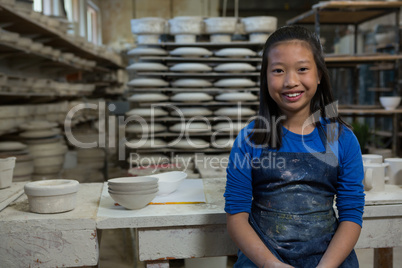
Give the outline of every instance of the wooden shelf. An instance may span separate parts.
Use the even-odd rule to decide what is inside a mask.
[[[161,56],[141,56],[141,61],[152,61],[173,62],[212,62],[220,63],[227,62],[243,62],[260,63],[262,58],[258,57],[249,57],[251,58],[245,57],[239,58],[225,57],[227,58],[221,57],[181,57]],[[130,56],[128,57],[132,57],[134,56]]]
[[[325,60],[326,64],[330,67],[337,64],[342,64],[342,66],[344,66],[348,64],[352,65],[361,64],[365,64],[377,62],[390,62],[402,59],[402,54],[394,55],[382,53],[378,53],[376,54],[372,54],[352,55],[326,55]]]
[[[369,115],[367,116],[376,115],[389,115],[389,116],[397,114],[402,114],[402,108],[395,109],[395,110],[375,109],[376,108],[370,109],[358,109],[360,108],[347,109],[343,108],[345,109],[339,109],[339,113],[343,115]]]
[[[134,93],[145,92],[143,93],[158,92],[203,92],[218,93],[237,92],[259,92],[260,88],[255,87],[247,88],[172,88],[168,87],[162,88],[136,88],[129,86],[129,90],[128,92]]]
[[[397,11],[402,6],[401,2],[394,1],[390,2],[384,1],[325,1],[312,6],[312,9],[298,16],[287,21],[287,24],[315,24],[315,15],[318,13],[320,24],[359,24]]]
[[[114,69],[118,68],[122,68],[121,64],[96,54],[71,40],[70,41],[66,34],[60,33],[26,16],[20,15],[10,8],[0,3],[0,23],[5,23],[4,29],[9,31],[18,33],[22,35],[33,36],[37,39],[46,40],[45,44],[52,47],[58,48],[64,52],[69,52],[86,59],[96,61],[98,65]]]
[[[39,52],[35,52],[24,49],[19,47],[6,44],[0,42],[0,58],[4,60],[11,58],[14,65],[21,66],[16,68],[39,68],[44,67],[53,68],[57,68],[57,67],[65,69],[68,71],[72,69],[75,70],[80,70],[91,71],[92,68],[81,66],[72,62],[67,61],[60,58],[45,55]],[[20,64],[17,60],[19,57],[21,60]]]

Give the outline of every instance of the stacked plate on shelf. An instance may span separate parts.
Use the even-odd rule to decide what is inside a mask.
[[[32,178],[32,174],[34,170],[34,164],[32,155],[29,153],[27,145],[20,142],[12,141],[4,141],[0,143],[0,158],[16,157],[12,181],[15,182],[26,181],[30,181]]]
[[[61,129],[56,128],[57,124],[46,121],[31,121],[31,122],[20,125],[20,129],[23,130],[19,135],[22,140],[28,145],[28,149],[33,158],[34,168],[34,172],[32,176],[32,180],[58,179],[64,164],[65,155],[67,151],[67,147],[64,143],[61,135]]]

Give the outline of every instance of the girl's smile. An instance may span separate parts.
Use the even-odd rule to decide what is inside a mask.
[[[268,84],[268,90],[270,95],[284,114],[289,117],[297,115],[301,115],[307,118],[311,112],[310,105],[311,100],[315,94],[320,80],[319,73],[311,50],[308,44],[302,41],[291,40],[291,41],[282,42],[272,47],[268,55],[268,64],[267,68]]]

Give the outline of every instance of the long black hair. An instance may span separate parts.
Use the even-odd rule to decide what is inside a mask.
[[[330,82],[329,73],[325,63],[323,48],[317,35],[305,28],[300,26],[293,25],[291,26],[283,26],[270,35],[264,46],[262,59],[262,63],[260,77],[260,99],[259,114],[257,118],[253,129],[250,134],[252,142],[257,145],[269,146],[278,149],[282,146],[282,124],[279,119],[282,115],[277,103],[273,100],[268,91],[267,71],[268,61],[268,55],[272,47],[279,42],[294,40],[298,40],[306,42],[309,46],[312,52],[318,71],[321,75],[321,79],[316,92],[311,101],[310,106],[310,112],[313,114],[316,127],[325,134],[330,142],[334,141],[335,136],[339,135],[342,129],[340,125],[350,126],[340,118],[337,112],[337,108],[334,99]],[[327,135],[328,132],[324,131],[324,127],[319,118],[321,117],[326,122],[336,123],[337,122],[339,126],[339,130],[336,135]]]

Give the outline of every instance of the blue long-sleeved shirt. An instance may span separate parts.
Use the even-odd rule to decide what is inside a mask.
[[[344,127],[338,140],[329,145],[331,149],[338,158],[339,170],[336,199],[336,204],[340,221],[349,221],[354,222],[362,226],[362,218],[364,207],[364,188],[362,182],[364,177],[364,173],[360,148],[357,139],[354,134],[350,129]],[[242,130],[237,137],[230,155],[227,171],[227,181],[225,193],[225,211],[230,214],[234,214],[242,212],[251,213],[252,195],[252,172],[253,164],[250,162],[259,158],[263,149],[259,146],[253,145],[248,136],[254,126],[254,122],[252,122]],[[283,128],[282,147],[277,151],[282,152],[321,152],[325,150],[324,144],[322,142],[317,128],[311,133],[307,135],[301,135],[293,133]]]

